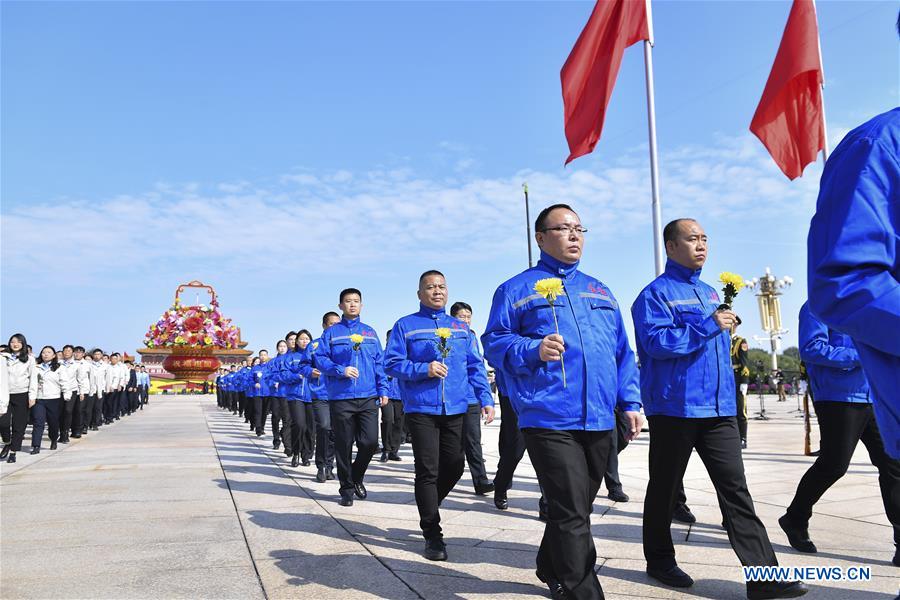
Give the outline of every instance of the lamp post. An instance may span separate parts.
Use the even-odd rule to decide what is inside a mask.
[[[792,285],[793,279],[787,275],[777,279],[767,266],[765,274],[761,277],[752,279],[747,282],[747,286],[756,292],[759,307],[762,330],[767,334],[763,337],[753,336],[758,341],[769,341],[771,349],[771,370],[773,379],[778,369],[777,354],[780,348],[781,337],[789,330],[782,328],[780,300],[781,294]],[[760,385],[761,419],[766,419],[764,404]]]

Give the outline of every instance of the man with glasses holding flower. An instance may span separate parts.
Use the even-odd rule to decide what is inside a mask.
[[[642,290],[632,307],[640,369],[641,396],[650,425],[649,481],[644,503],[643,543],[648,575],[669,586],[684,588],[692,586],[694,580],[677,566],[670,528],[678,489],[693,449],[697,450],[715,487],[731,545],[744,566],[775,566],[778,562],[762,522],[757,518],[745,479],[736,414],[735,386],[730,356],[730,332],[737,320],[727,296],[735,296],[740,286],[726,280],[726,303],[721,306],[717,290],[699,279],[708,252],[706,233],[695,219],[678,219],[667,224],[663,233],[668,259],[664,273]],[[801,582],[791,581],[747,582],[748,598],[778,598],[802,596],[808,590]]]
[[[621,408],[628,423],[627,438],[632,441],[639,433],[642,425],[636,363],[626,335],[618,304],[607,286],[578,270],[586,232],[577,214],[566,204],[556,204],[541,211],[535,222],[535,238],[541,251],[538,264],[500,285],[495,293],[486,330],[481,339],[489,362],[503,372],[505,384],[525,438],[526,447],[548,504],[548,518],[537,559],[537,577],[547,584],[554,598],[601,599],[603,592],[595,571],[596,553],[590,526],[591,508],[604,475],[616,426],[615,407]]]

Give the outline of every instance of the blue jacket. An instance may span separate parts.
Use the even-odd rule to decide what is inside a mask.
[[[243,367],[237,371],[235,375],[236,391],[243,393],[247,396],[249,396],[248,390],[249,384],[250,386],[251,372],[250,367]]]
[[[324,332],[315,351],[317,368],[325,375],[328,401],[387,396],[388,392],[387,378],[383,366],[382,346],[374,329],[360,321],[359,318],[352,319],[344,318]],[[344,377],[344,368],[353,366],[359,370],[359,377],[355,379]],[[357,350],[349,337],[355,334],[362,335],[364,339]]]
[[[871,389],[875,413],[887,454],[900,459],[900,307],[900,167],[900,107],[872,119],[849,133],[829,157],[822,175],[816,213],[811,222],[808,240],[808,295],[811,309],[828,327],[847,334],[852,338]]]
[[[401,400],[402,398],[400,393],[399,380],[395,377],[389,377],[388,380],[389,387],[388,398],[392,400]]]
[[[265,364],[264,371],[264,378],[270,383],[269,388],[269,397],[284,398],[285,394],[284,390],[278,378],[279,371],[281,370],[286,354],[277,354]]]
[[[859,356],[849,336],[829,328],[810,312],[807,302],[801,308],[799,315],[799,333],[800,357],[805,362],[808,373],[814,401],[829,401],[859,403],[871,403],[869,395],[869,386],[859,362]]]
[[[324,372],[319,378],[310,377],[309,384],[312,400],[327,400],[326,378]],[[316,350],[320,344],[321,338],[312,341],[308,347],[309,349],[313,368],[316,368],[322,371],[317,362]]]
[[[385,372],[399,380],[400,393],[405,412],[438,415],[453,415],[467,412],[469,396],[474,394],[482,407],[493,406],[493,399],[491,395],[483,360],[468,326],[463,322],[448,315],[444,309],[433,309],[420,305],[419,311],[401,318],[393,327],[385,356]],[[452,336],[447,340],[449,354],[442,360],[436,333],[437,328],[449,328]],[[443,379],[428,377],[429,363],[443,360],[448,368],[448,375]]]
[[[269,392],[271,381],[266,378],[266,370],[265,363],[260,363],[251,368],[251,382],[248,387],[250,391],[246,395],[250,397],[266,397],[270,395]],[[258,382],[259,387],[255,387]]]
[[[563,263],[542,252],[538,264],[502,284],[495,292],[486,330],[481,338],[488,361],[503,374],[503,385],[518,416],[520,428],[532,427],[562,430],[584,430],[601,431],[615,429],[614,407],[618,405],[625,411],[637,411],[641,407],[635,359],[626,335],[618,304],[607,286],[596,279],[577,270],[577,266]],[[563,280],[566,294],[557,298],[554,304],[560,332],[567,346],[564,355],[566,383],[564,388],[560,361],[544,362],[539,358],[539,347],[543,337],[557,332],[549,302],[533,290],[537,280],[556,276]]]
[[[297,350],[284,354],[284,359],[281,363],[281,367],[276,376],[283,390],[288,401],[302,401],[307,402],[311,401],[310,389],[307,381],[312,369],[309,348],[305,350]]]
[[[718,292],[699,279],[701,270],[692,270],[668,259],[664,272],[641,291],[631,308],[640,363],[640,382],[645,414],[691,418],[736,416],[736,394],[730,355],[730,333],[721,329],[711,317],[720,303]]]

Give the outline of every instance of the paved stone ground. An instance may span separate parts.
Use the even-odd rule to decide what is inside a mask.
[[[544,525],[536,519],[537,483],[527,457],[520,465],[508,512],[496,511],[490,499],[474,496],[468,472],[441,508],[450,561],[434,563],[424,560],[412,487],[411,446],[402,447],[403,462],[373,463],[366,480],[370,498],[347,508],[337,505],[337,482],[316,483],[314,467],[292,469],[283,454],[272,449],[270,434],[257,439],[238,418],[220,411],[211,397],[156,396],[148,409],[51,453],[46,449],[36,458],[22,453],[17,464],[0,466],[0,598],[28,598],[511,598],[548,597],[534,573],[534,558]],[[772,420],[751,422],[750,447],[744,455],[752,495],[783,565],[872,566],[873,581],[813,583],[810,598],[894,598],[900,584],[900,569],[891,566],[892,532],[885,517],[875,473],[861,444],[847,475],[821,499],[809,529],[821,552],[811,556],[793,552],[776,523],[811,458],[802,455],[802,421],[790,412],[797,404],[768,402]],[[684,480],[690,503],[699,520],[694,526],[673,525],[679,564],[697,580],[689,595],[653,584],[645,574],[640,541],[642,501],[646,482],[647,440],[645,435],[621,454],[621,474],[631,502],[616,504],[602,497],[594,505],[593,526],[598,552],[598,571],[608,598],[745,598],[739,564],[728,544],[714,494],[700,460],[695,455]],[[490,473],[496,468],[498,425],[484,427],[484,447]]]

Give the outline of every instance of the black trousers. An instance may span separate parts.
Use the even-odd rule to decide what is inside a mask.
[[[273,441],[276,440],[283,441],[282,432],[284,425],[284,411],[286,407],[284,405],[285,399],[281,397],[271,396],[269,399],[269,408],[271,415],[271,429],[273,437]]]
[[[331,413],[329,403],[323,400],[313,400],[312,404],[314,417],[316,426],[316,441],[315,460],[317,468],[330,468],[334,467],[335,451],[334,435],[331,424]]]
[[[740,378],[735,378],[736,401],[737,415],[737,424],[741,440],[747,440],[748,428],[748,421],[746,401],[746,397],[741,391],[741,383],[737,380]]]
[[[595,573],[596,553],[590,526],[590,516],[593,502],[607,466],[613,431],[568,431],[533,428],[527,428],[523,430],[529,456],[534,467],[547,503],[548,519],[536,561],[538,571],[553,576],[561,582],[572,598],[593,599],[602,598],[602,589]]]
[[[626,448],[629,442],[626,436],[630,427],[624,413],[616,407],[615,411],[616,419],[616,435],[611,437],[611,446],[609,454],[607,469],[604,475],[604,480],[608,491],[621,490],[622,486],[619,476],[618,469],[618,454]]]
[[[5,445],[10,444],[10,450],[14,452],[20,452],[28,421],[29,406],[28,408],[29,395],[28,392],[10,394],[7,412],[0,416],[0,434]]]
[[[290,428],[290,433],[284,430],[282,440],[286,448],[290,449],[290,455],[300,455],[302,442],[303,432],[307,428],[306,411],[303,401],[299,400],[291,400],[286,402],[289,416],[285,421],[285,429]]]
[[[68,440],[70,432],[73,423],[76,405],[77,394],[73,393],[67,398],[63,398],[63,400],[59,416],[59,431],[61,440]]]
[[[525,438],[519,429],[517,416],[508,397],[500,394],[499,399],[501,414],[499,440],[498,446],[499,458],[497,469],[494,478],[495,494],[504,495],[511,486],[515,470],[526,450]]]
[[[103,411],[105,398],[106,394],[99,391],[95,398],[93,414],[91,421],[93,426],[98,428],[103,425]]]
[[[404,436],[403,429],[404,414],[402,401],[392,399],[385,405],[381,407],[381,428],[382,452],[395,453],[399,452]]]
[[[130,402],[129,402],[131,393],[125,389],[119,392],[117,416],[122,417],[129,413],[130,409]]]
[[[464,469],[463,430],[464,415],[430,415],[418,413],[406,413],[406,421],[412,436],[412,442],[415,464],[415,497],[420,517],[420,526],[426,540],[443,537],[440,525],[439,504],[449,493],[460,479]]]
[[[900,462],[886,455],[871,404],[821,401],[814,404],[821,435],[820,454],[801,479],[794,498],[787,510],[788,517],[798,526],[806,527],[811,516],[813,506],[829,488],[845,474],[860,439],[866,447],[872,464],[878,469],[881,492],[886,514],[894,529],[894,544],[900,544]]]
[[[466,459],[472,479],[473,485],[489,484],[482,450],[481,437],[481,406],[477,404],[470,404],[463,418],[463,430],[464,450]]]
[[[142,403],[145,404],[149,404],[149,386],[146,385],[141,388],[141,395]]]
[[[111,421],[115,416],[115,408],[117,405],[117,396],[118,392],[114,390],[104,393],[103,398],[103,416],[106,421]]]
[[[378,410],[375,397],[354,399],[329,401],[331,416],[331,424],[334,434],[335,456],[341,495],[351,494],[355,483],[362,483],[371,459],[378,447]],[[356,459],[351,462],[353,442],[357,445]]]
[[[644,554],[649,567],[665,569],[677,564],[670,529],[679,484],[682,480],[692,450],[696,449],[708,472],[716,491],[730,542],[743,566],[774,566],[778,563],[764,526],[757,516],[746,484],[736,417],[684,418],[657,415],[648,417],[650,425],[649,480],[644,504],[643,535]]]
[[[257,396],[252,398],[253,408],[253,418],[251,421],[255,426],[256,433],[261,436],[264,432],[264,428],[270,401],[268,397],[264,396]]]
[[[141,403],[140,400],[140,395],[138,388],[136,388],[132,391],[128,392],[128,411],[132,413],[138,409]]]
[[[313,407],[312,402],[302,402],[304,410],[306,426],[301,433],[300,450],[300,454],[303,459],[308,460],[312,459],[315,451],[316,433],[316,427]]]
[[[93,426],[93,417],[94,405],[96,401],[96,397],[91,394],[86,394],[83,401],[81,403],[81,428],[82,432]]]
[[[245,420],[249,420],[248,399],[245,392],[238,392],[238,407],[239,415],[244,416]]]
[[[60,433],[59,429],[60,417],[63,407],[63,400],[61,398],[41,399],[37,400],[31,411],[33,423],[32,430],[32,447],[40,447],[45,427],[47,427],[50,441],[54,442],[58,441]]]

